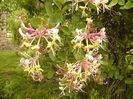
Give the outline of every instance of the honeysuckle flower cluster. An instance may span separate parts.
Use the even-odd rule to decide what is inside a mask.
[[[108,0],[71,0],[75,2],[74,5],[76,5],[76,9],[74,10],[78,10],[78,8],[82,9],[83,10],[82,15],[82,17],[86,17],[89,15],[84,11],[88,9],[87,6],[89,1],[89,3],[91,3],[96,6],[98,15],[101,8],[102,10],[103,8],[103,13],[105,10],[105,8],[108,9],[110,8],[107,6]],[[85,2],[85,6],[78,6],[79,4],[78,3],[80,2]]]
[[[39,62],[40,56],[43,51],[43,53],[52,52],[54,56],[55,55],[55,51],[59,48],[59,43],[61,43],[61,39],[59,35],[58,36],[59,29],[58,29],[60,24],[59,23],[53,28],[49,29],[49,27],[47,24],[43,29],[43,25],[44,21],[45,20],[41,19],[40,27],[38,29],[34,29],[30,23],[29,23],[27,27],[25,25],[22,21],[21,26],[21,28],[19,28],[19,32],[22,38],[22,43],[21,47],[23,50],[21,53],[22,57],[20,61],[20,63],[28,73],[33,79],[35,81],[41,81],[43,80],[42,71],[43,71],[40,66]],[[45,39],[45,45],[43,44],[44,42]]]
[[[106,7],[106,9],[109,9],[107,5],[108,1],[109,0],[86,0],[89,2],[95,5],[97,9],[97,11],[98,15],[101,8],[103,9],[103,13],[104,12]]]
[[[87,19],[87,25],[86,27],[87,31],[82,31],[82,29],[76,29],[76,32],[77,34],[71,42],[73,45],[73,47],[75,50],[82,49],[84,50],[86,54],[85,55],[83,59],[78,61],[75,63],[69,64],[67,63],[65,67],[66,68],[62,68],[59,66],[58,65],[59,71],[56,73],[64,76],[61,78],[59,78],[59,83],[60,87],[59,88],[62,92],[61,94],[65,95],[65,90],[67,90],[68,89],[70,93],[71,88],[73,90],[83,91],[82,89],[86,84],[87,80],[90,78],[96,78],[96,76],[100,74],[100,69],[102,56],[103,55],[99,54],[99,49],[102,45],[102,43],[105,39],[106,37],[105,32],[105,28],[103,28],[99,31],[92,32],[91,27],[92,22],[94,21],[88,18]]]
[[[96,31],[91,33],[91,27],[90,27],[93,21],[89,18],[86,19],[87,23],[86,27],[88,28],[86,28],[87,32],[86,31],[84,32],[83,33],[82,29],[76,29],[76,32],[77,34],[71,42],[74,46],[72,47],[76,50],[77,49],[83,49],[87,52],[89,52],[91,48],[92,49],[96,51],[96,49],[97,51],[100,46],[103,46],[101,45],[103,40],[105,40],[106,37],[105,32],[105,28],[103,28],[98,32]],[[89,44],[90,41],[92,44]]]

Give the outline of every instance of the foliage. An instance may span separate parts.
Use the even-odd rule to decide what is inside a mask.
[[[129,9],[133,8],[133,4],[132,0],[126,0],[128,1],[124,0],[112,0],[109,5],[111,7],[112,6],[116,6],[114,5],[119,4],[121,6],[120,9]]]
[[[79,51],[77,54],[73,49],[72,45],[70,42],[75,35],[75,28],[79,28],[83,29],[86,25],[86,17],[92,17],[93,23],[92,29],[93,31],[96,27],[99,31],[100,28],[105,27],[106,29],[106,33],[108,41],[106,44],[103,44],[103,49],[105,50],[100,50],[100,53],[103,54],[103,58],[102,63],[101,74],[97,77],[105,79],[99,79],[98,83],[94,82],[93,79],[87,82],[87,86],[83,88],[85,92],[71,92],[71,94],[66,94],[66,98],[72,98],[72,99],[77,97],[81,98],[100,99],[131,99],[132,97],[131,91],[132,87],[132,64],[133,66],[132,57],[132,41],[133,43],[132,37],[133,37],[131,29],[132,28],[131,19],[133,15],[131,13],[132,4],[132,0],[114,0],[107,2],[97,2],[99,3],[93,2],[89,2],[86,4],[87,0],[84,2],[74,2],[74,0],[18,0],[13,0],[18,6],[16,10],[12,12],[8,20],[10,29],[14,35],[15,40],[19,41],[19,44],[21,39],[17,29],[20,27],[20,22],[23,21],[27,26],[30,22],[33,26],[33,28],[38,28],[40,23],[41,18],[45,19],[44,24],[48,24],[50,28],[54,27],[57,23],[61,23],[59,34],[61,38],[63,44],[60,49],[56,51],[56,55],[55,56],[51,53],[42,54],[40,62],[41,65],[44,70],[43,74],[45,75],[44,81],[49,81],[49,85],[52,84],[58,89],[55,89],[59,91],[56,84],[50,83],[51,80],[59,78],[55,73],[58,68],[54,67],[57,64],[63,67],[65,63],[74,63],[82,58],[86,54]],[[42,93],[42,98],[46,95],[51,96],[47,92],[44,96]],[[52,93],[51,98],[57,97]],[[45,89],[45,84],[40,86]],[[10,91],[10,85],[4,88],[9,88]],[[38,89],[37,92],[44,92]],[[7,3],[12,5],[12,2]],[[25,81],[29,82],[25,78],[24,82]],[[17,18],[18,15],[21,18]],[[107,3],[109,5],[107,8]],[[10,12],[8,8],[6,9]],[[101,9],[105,9],[102,11]],[[13,6],[8,6],[11,7]],[[11,93],[13,92],[8,92]],[[24,92],[27,93],[29,92]]]
[[[0,0],[0,11],[2,12],[6,11],[4,12],[10,12],[15,11],[18,7],[18,5],[16,5],[16,0]]]

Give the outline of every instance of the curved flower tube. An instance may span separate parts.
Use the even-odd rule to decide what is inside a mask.
[[[19,28],[19,32],[20,34],[23,38],[24,39],[31,39],[35,38],[31,36],[34,36],[34,34],[30,35],[32,34],[24,33],[26,34],[23,33],[21,28]]]

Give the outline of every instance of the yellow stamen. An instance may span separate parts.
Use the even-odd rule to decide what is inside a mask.
[[[94,61],[92,64],[94,66],[98,65],[96,64],[98,63]]]
[[[54,42],[48,42],[47,48],[51,48],[54,44]]]
[[[26,36],[22,36],[23,39],[27,39],[27,37]]]
[[[23,45],[26,47],[31,47],[31,44],[26,42],[23,42]]]
[[[83,47],[83,45],[84,44],[79,43],[75,44],[73,48],[74,48],[74,49]]]
[[[33,50],[39,50],[40,47],[38,45],[36,45],[30,48]]]
[[[88,50],[95,47],[93,46],[95,45],[90,45],[86,46],[82,49],[87,50]]]
[[[75,40],[71,40],[72,45],[73,44],[77,42]]]
[[[86,18],[86,21],[92,23],[94,21],[92,19],[88,18]]]
[[[91,75],[91,71],[90,73],[88,70],[87,75]]]
[[[83,6],[79,6],[80,9],[85,10],[89,8]]]

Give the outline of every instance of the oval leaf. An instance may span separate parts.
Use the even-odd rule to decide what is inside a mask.
[[[119,0],[118,3],[120,5],[124,5],[125,4],[125,0]]]
[[[112,0],[109,5],[109,7],[115,6],[118,2],[118,0]]]
[[[125,80],[125,83],[128,84],[133,84],[133,79],[131,78],[129,78]]]
[[[129,1],[125,4],[124,8],[126,9],[130,9],[133,8],[133,3]]]

